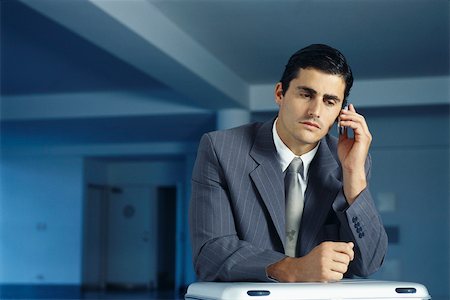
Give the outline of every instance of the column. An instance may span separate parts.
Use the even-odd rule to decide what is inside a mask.
[[[216,124],[217,130],[227,129],[247,124],[251,122],[251,115],[249,110],[243,109],[222,109],[217,112]]]

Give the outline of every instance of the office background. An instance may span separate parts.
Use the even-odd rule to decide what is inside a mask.
[[[186,216],[189,203],[191,172],[199,139],[204,132],[236,126],[251,121],[264,121],[276,115],[273,89],[289,56],[295,51],[311,43],[327,43],[341,50],[353,67],[355,82],[349,100],[365,115],[374,138],[371,150],[374,162],[371,189],[389,235],[390,243],[384,266],[373,278],[424,283],[435,299],[450,299],[449,119],[449,0],[357,1],[307,0],[235,1],[213,0],[161,1],[1,0],[1,64],[0,259],[0,285],[117,288],[182,289],[194,280]]]

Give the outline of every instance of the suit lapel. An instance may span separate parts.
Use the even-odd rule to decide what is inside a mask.
[[[271,217],[276,230],[284,247],[285,239],[285,202],[283,174],[277,156],[277,152],[274,144],[272,130],[274,119],[263,124],[258,131],[252,148],[249,154],[259,165],[249,174],[254,183]]]
[[[337,160],[330,149],[329,137],[328,136],[321,141],[317,154],[311,163],[307,189],[305,195],[305,205],[302,218],[300,231],[299,248],[300,256],[303,256],[310,252],[315,245],[318,232],[322,227],[328,214],[336,195],[343,186],[340,180],[341,174]],[[284,176],[277,157],[277,152],[273,140],[272,128],[274,120],[263,124],[257,133],[250,155],[259,165],[249,174],[256,187],[271,217],[284,248],[285,242],[285,201]]]
[[[322,227],[328,214],[336,195],[342,187],[342,182],[338,179],[341,177],[339,167],[337,160],[329,149],[328,137],[322,140],[317,153],[315,157],[311,163],[307,189],[305,195],[305,205],[301,222],[299,245],[299,255],[303,256],[310,252],[317,242],[316,240],[318,232]]]

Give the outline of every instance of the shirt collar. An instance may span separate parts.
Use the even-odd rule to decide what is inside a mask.
[[[278,159],[280,163],[283,173],[287,169],[289,165],[296,156],[284,143],[279,136],[277,132],[276,125],[278,119],[276,119],[273,125],[272,131],[274,143],[278,154]],[[319,142],[314,149],[300,156],[303,162],[304,174],[305,178],[309,177],[308,176],[308,172],[310,164],[318,150],[319,145],[320,141]]]

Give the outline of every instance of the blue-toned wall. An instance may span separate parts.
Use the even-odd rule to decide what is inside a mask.
[[[398,229],[398,236],[394,231],[390,237],[389,249],[384,266],[373,278],[419,282],[426,285],[434,299],[449,299],[449,260],[450,256],[449,241],[449,147],[449,106],[431,107],[401,107],[386,109],[370,109],[366,114],[373,136],[371,152],[373,160],[371,190],[386,227]]]
[[[81,157],[22,156],[21,156],[3,156],[1,160],[1,195],[0,232],[1,236],[0,247],[0,283],[38,283],[71,284],[79,283],[81,267],[81,220],[83,171]]]

